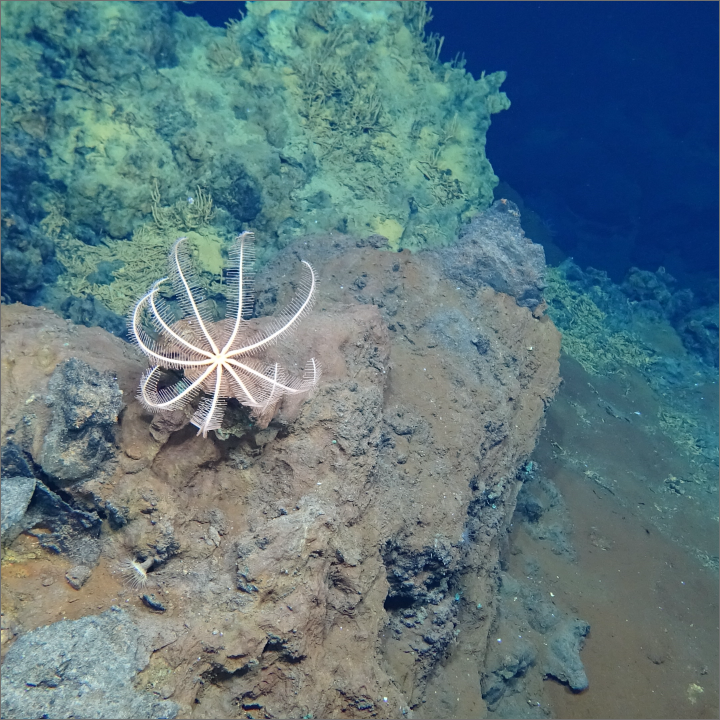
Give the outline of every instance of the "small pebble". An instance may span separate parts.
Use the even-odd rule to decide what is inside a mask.
[[[79,590],[84,585],[91,575],[91,569],[83,565],[79,565],[70,569],[66,574],[66,578],[68,582],[74,589]]]

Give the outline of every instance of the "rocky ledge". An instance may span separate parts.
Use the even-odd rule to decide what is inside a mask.
[[[115,701],[112,717],[408,717],[421,712],[428,680],[439,663],[461,650],[480,687],[499,584],[499,558],[520,484],[518,469],[527,461],[558,383],[559,334],[549,319],[487,286],[448,279],[439,255],[381,251],[382,238],[357,239],[335,233],[295,243],[266,268],[256,280],[258,314],[268,314],[292,293],[288,280],[300,255],[314,263],[322,281],[317,306],[294,341],[295,354],[321,359],[325,373],[315,396],[299,407],[284,406],[266,430],[254,428],[242,408],[229,406],[224,428],[206,439],[196,436],[184,412],[152,419],[134,398],[143,363],[132,347],[98,328],[75,327],[42,308],[2,306],[2,439],[17,508],[9,514],[3,575],[3,695],[14,700],[7,717],[21,717],[23,712],[82,712],[78,698],[62,684],[79,682],[62,668],[84,668],[82,643],[72,642],[44,661],[44,681],[29,686],[19,668],[56,630],[58,642],[79,635],[67,623],[108,624],[102,612],[122,605],[111,620],[143,647],[122,668],[142,694],[128,693],[125,710]],[[103,686],[102,673],[95,673],[92,686]],[[115,687],[108,668],[106,693]]]

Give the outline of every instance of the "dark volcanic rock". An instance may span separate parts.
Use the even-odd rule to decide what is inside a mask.
[[[23,529],[21,522],[35,489],[35,477],[12,476],[2,478],[1,497],[1,503],[0,507],[2,512],[1,535],[3,544],[12,542]]]
[[[21,448],[11,440],[2,446],[2,451],[0,469],[2,478],[22,476],[28,478],[34,478],[33,473],[25,457]]]
[[[490,709],[494,710],[500,700],[505,694],[536,662],[537,652],[530,642],[513,634],[503,634],[502,643],[491,643],[487,659],[486,672],[481,684],[482,694]]]
[[[579,654],[590,627],[588,623],[568,615],[549,598],[545,589],[538,588],[530,578],[520,581],[503,572],[500,577],[497,618],[488,641],[488,651],[481,681],[482,695],[490,710],[498,717],[542,717],[542,715],[526,715],[528,707],[537,707],[534,698],[538,697],[540,688],[549,676],[567,684],[574,692],[584,690],[589,683]]]
[[[77,565],[70,569],[66,574],[66,578],[68,582],[74,589],[79,590],[87,581],[91,577],[92,569],[84,565]]]
[[[550,675],[567,684],[573,691],[578,692],[586,689],[589,683],[583,664],[580,658],[580,651],[584,643],[584,639],[591,627],[587,622],[577,619],[572,619],[558,625],[549,638],[548,645],[548,651],[543,669],[546,675]]]
[[[71,358],[58,366],[50,379],[47,403],[53,410],[51,429],[45,438],[39,460],[44,472],[63,484],[72,483],[89,478],[101,470],[108,471],[103,466],[115,459],[114,432],[118,415],[122,407],[122,394],[113,374],[99,372],[81,360]]]
[[[512,295],[520,306],[534,308],[541,302],[544,287],[545,257],[542,245],[536,244],[526,237],[520,223],[520,213],[518,207],[510,200],[498,200],[489,209],[473,218],[461,231],[459,241],[452,246],[443,250],[440,256],[448,276],[474,288],[484,283],[497,291]]]
[[[79,564],[95,565],[100,552],[100,547],[97,541],[101,527],[101,520],[95,512],[88,512],[70,505],[41,482],[37,482],[33,497],[22,521],[23,529],[36,536],[43,547],[58,553],[66,553]]]

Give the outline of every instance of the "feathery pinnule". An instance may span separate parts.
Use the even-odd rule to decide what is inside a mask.
[[[146,409],[157,412],[182,408],[195,399],[201,392],[206,393],[190,421],[206,438],[208,431],[221,427],[227,399],[232,397],[252,409],[254,418],[266,426],[283,396],[309,392],[318,385],[321,368],[314,358],[308,360],[302,377],[294,376],[278,364],[263,361],[263,354],[270,346],[293,333],[314,304],[317,282],[314,270],[308,262],[302,261],[305,272],[299,288],[291,302],[260,331],[246,319],[253,307],[254,234],[246,231],[236,238],[229,252],[226,319],[214,323],[211,303],[207,300],[196,277],[182,237],[176,241],[169,255],[169,275],[156,282],[137,302],[129,317],[130,334],[140,349],[150,360],[151,366],[142,377],[138,396]],[[178,321],[169,307],[158,294],[162,283],[171,280],[184,317]],[[185,376],[174,385],[162,388],[158,386],[163,368],[183,371]],[[144,325],[144,321],[149,323],[157,338],[153,339]]]

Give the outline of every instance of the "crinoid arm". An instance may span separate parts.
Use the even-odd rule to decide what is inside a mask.
[[[203,374],[200,379],[191,382],[184,378],[170,386],[158,388],[162,369],[159,365],[146,370],[141,379],[138,398],[145,409],[152,413],[182,409],[196,397],[200,390],[202,381],[210,374],[210,369]]]
[[[251,414],[257,425],[261,429],[267,426],[274,415],[278,407],[286,396],[296,396],[311,392],[316,388],[320,378],[321,371],[319,363],[313,358],[306,365],[303,376],[297,376],[290,373],[278,364],[265,366],[262,378],[257,379],[255,389],[255,403],[243,402],[246,406],[253,408]]]
[[[229,380],[234,395],[244,405],[255,408],[264,406],[279,399],[286,394],[297,394],[311,391],[318,383],[320,376],[320,366],[314,358],[307,363],[303,376],[298,377],[290,373],[277,363],[269,365],[251,357],[240,360],[228,360],[226,367],[231,379]]]
[[[192,366],[201,366],[207,364],[213,355],[198,344],[190,328],[169,327],[174,323],[174,318],[164,302],[157,297],[160,286],[167,278],[155,282],[151,289],[137,301],[128,319],[128,334],[131,339],[148,358],[153,363],[167,368],[180,369]],[[149,334],[147,326],[158,336],[156,341]]]
[[[306,364],[303,375],[300,392],[308,392],[316,388],[321,378],[322,372],[322,366],[315,358],[311,358]]]
[[[226,299],[227,303],[226,318],[226,330],[228,334],[224,349],[231,349],[236,342],[244,321],[252,312],[254,305],[254,297],[253,288],[254,284],[255,238],[254,233],[246,231],[236,237],[234,242],[229,251],[229,259],[226,272],[227,284]]]
[[[211,332],[214,321],[212,306],[204,296],[204,290],[196,275],[188,252],[185,246],[186,238],[181,236],[174,244],[169,257],[169,276],[172,281],[176,296],[182,308],[186,319],[198,336],[206,340],[214,354],[218,352],[218,347]]]
[[[296,331],[303,317],[309,313],[316,301],[317,279],[314,269],[309,262],[303,260],[304,273],[294,296],[290,303],[277,315],[272,318],[265,329],[244,341],[242,347],[229,349],[228,357],[240,357],[260,352],[278,341],[281,337],[286,338]]]
[[[296,376],[286,371],[283,374],[283,385],[281,389],[283,393],[293,395],[301,394],[310,392],[316,388],[319,382],[321,375],[321,368],[320,364],[315,358],[311,358],[306,364],[302,376]]]
[[[210,430],[216,430],[221,427],[226,406],[225,398],[220,398],[215,395],[211,397],[206,397],[202,399],[198,408],[192,417],[190,421],[198,430],[197,435],[202,434],[205,438]]]

